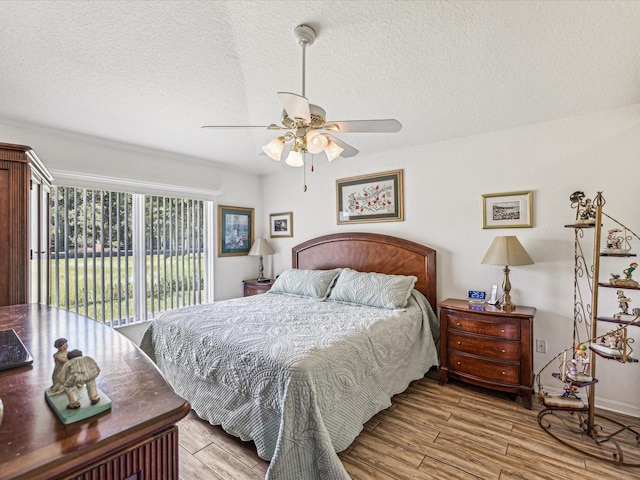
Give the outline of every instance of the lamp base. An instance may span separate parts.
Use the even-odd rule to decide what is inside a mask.
[[[266,278],[262,277],[264,278],[258,278],[255,280],[259,283],[266,283],[270,282],[271,279],[270,278]]]
[[[505,312],[512,312],[516,310],[516,305],[512,304],[505,304],[501,305],[500,309]]]

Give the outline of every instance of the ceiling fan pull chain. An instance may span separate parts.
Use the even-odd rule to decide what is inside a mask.
[[[306,177],[306,157],[303,153],[303,192],[306,192],[307,190]]]

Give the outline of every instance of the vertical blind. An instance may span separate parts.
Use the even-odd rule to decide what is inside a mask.
[[[51,197],[51,212],[52,220],[50,258],[51,264],[51,305],[73,311],[113,326],[118,326],[151,318],[158,312],[204,302],[206,277],[204,264],[205,246],[205,202],[201,200],[146,195],[58,186],[53,189]]]

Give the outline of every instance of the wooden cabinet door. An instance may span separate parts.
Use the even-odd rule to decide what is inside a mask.
[[[29,168],[27,164],[19,161],[7,161],[0,155],[0,278],[0,306],[27,303],[28,297],[27,280],[28,276],[27,231],[28,227],[27,190],[29,175]]]
[[[30,147],[10,144],[0,143],[0,306],[20,304],[35,302],[46,303],[48,299],[46,283],[48,279],[48,194],[52,178]],[[36,261],[30,266],[32,239],[37,246],[34,251]],[[31,191],[32,180],[36,192]],[[34,282],[34,287],[30,287],[30,282]]]

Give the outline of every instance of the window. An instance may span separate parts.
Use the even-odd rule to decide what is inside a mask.
[[[119,326],[152,318],[157,312],[210,301],[212,270],[208,265],[208,246],[210,242],[206,227],[211,223],[212,207],[209,201],[192,199],[71,187],[55,186],[51,195],[52,226],[51,231],[51,305],[77,312],[112,326]]]

